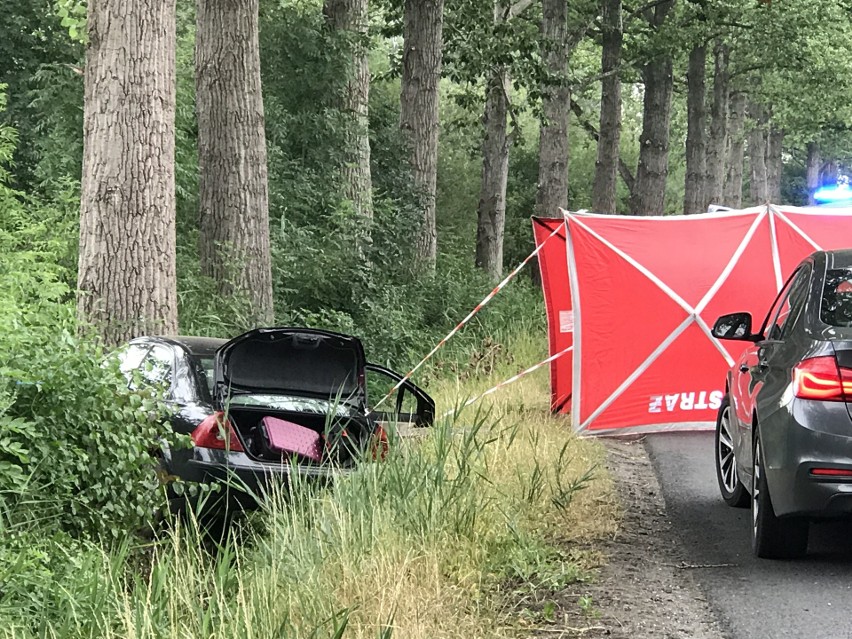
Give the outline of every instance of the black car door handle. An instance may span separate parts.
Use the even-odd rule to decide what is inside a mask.
[[[749,370],[749,366],[745,364],[741,364],[739,368],[740,371],[744,373],[748,372]]]
[[[758,363],[757,368],[760,370],[766,370],[769,366],[768,362],[764,360]]]

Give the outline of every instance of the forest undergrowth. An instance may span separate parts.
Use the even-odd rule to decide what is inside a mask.
[[[363,462],[355,472],[324,487],[297,482],[274,491],[261,510],[239,519],[224,538],[213,543],[194,515],[160,527],[152,540],[130,535],[73,534],[20,515],[21,508],[31,512],[49,499],[47,493],[28,493],[30,504],[5,500],[3,558],[0,580],[0,635],[10,637],[460,637],[509,637],[546,620],[549,598],[571,584],[588,579],[596,559],[584,543],[614,531],[616,510],[611,484],[601,465],[603,451],[597,442],[575,438],[566,419],[549,414],[547,376],[545,368],[460,411],[455,407],[544,356],[541,336],[518,331],[488,340],[467,375],[434,373],[429,389],[435,395],[441,416],[434,427],[406,437],[394,436],[389,457],[382,463]]]

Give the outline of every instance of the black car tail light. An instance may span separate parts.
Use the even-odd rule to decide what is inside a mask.
[[[226,450],[237,452],[244,452],[244,448],[238,437],[230,420],[226,418],[224,412],[218,411],[203,420],[190,435],[196,447]]]
[[[846,401],[847,397],[852,399],[852,369],[840,368],[834,356],[823,356],[804,360],[793,368],[793,388],[795,396],[800,398],[827,401]]]

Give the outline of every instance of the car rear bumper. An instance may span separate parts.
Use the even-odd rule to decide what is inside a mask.
[[[852,478],[845,480],[818,478],[811,475],[811,469],[828,467],[852,469],[852,462],[841,463],[830,459],[817,461],[809,459],[800,462],[794,472],[775,471],[775,481],[771,480],[770,488],[774,509],[778,516],[807,516],[813,518],[832,518],[852,516]]]
[[[805,516],[813,518],[852,517],[852,477],[819,477],[812,474],[813,469],[826,468],[852,471],[852,423],[843,403],[794,400],[787,411],[783,410],[784,424],[761,424],[761,437],[765,444],[764,449],[768,453],[767,444],[771,441],[775,454],[768,458],[766,471],[774,509],[778,516]]]
[[[348,468],[322,466],[296,465],[285,463],[260,462],[250,458],[246,453],[193,447],[167,456],[166,462],[167,472],[185,481],[195,483],[214,483],[222,486],[221,494],[225,496],[229,505],[244,508],[255,508],[261,500],[271,491],[290,483],[296,474],[302,481],[328,481],[352,470]]]

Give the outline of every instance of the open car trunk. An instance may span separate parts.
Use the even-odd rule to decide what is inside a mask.
[[[227,411],[250,456],[267,461],[289,461],[296,458],[300,463],[319,463],[308,455],[298,456],[271,444],[266,435],[270,429],[262,421],[269,416],[291,423],[284,426],[293,440],[308,441],[312,451],[319,446],[320,463],[350,464],[357,453],[369,443],[373,428],[366,415],[365,355],[360,341],[354,337],[326,331],[298,328],[263,328],[250,331],[231,340],[217,350],[214,367],[214,399],[218,410]],[[307,434],[297,427],[309,429]],[[314,432],[321,437],[318,443]]]
[[[237,430],[247,452],[251,456],[260,460],[290,463],[295,460],[299,464],[315,464],[315,460],[271,448],[264,435],[261,423],[264,418],[272,417],[296,424],[319,434],[322,459],[321,463],[330,463],[343,466],[351,465],[359,453],[369,445],[372,435],[372,427],[365,416],[328,416],[321,414],[256,407],[231,406],[228,410],[229,419]]]
[[[221,408],[231,395],[246,394],[279,395],[329,400],[338,398],[363,404],[365,400],[365,371],[366,361],[362,345],[356,337],[312,329],[263,328],[250,331],[231,340],[217,350],[214,366],[214,398]]]

